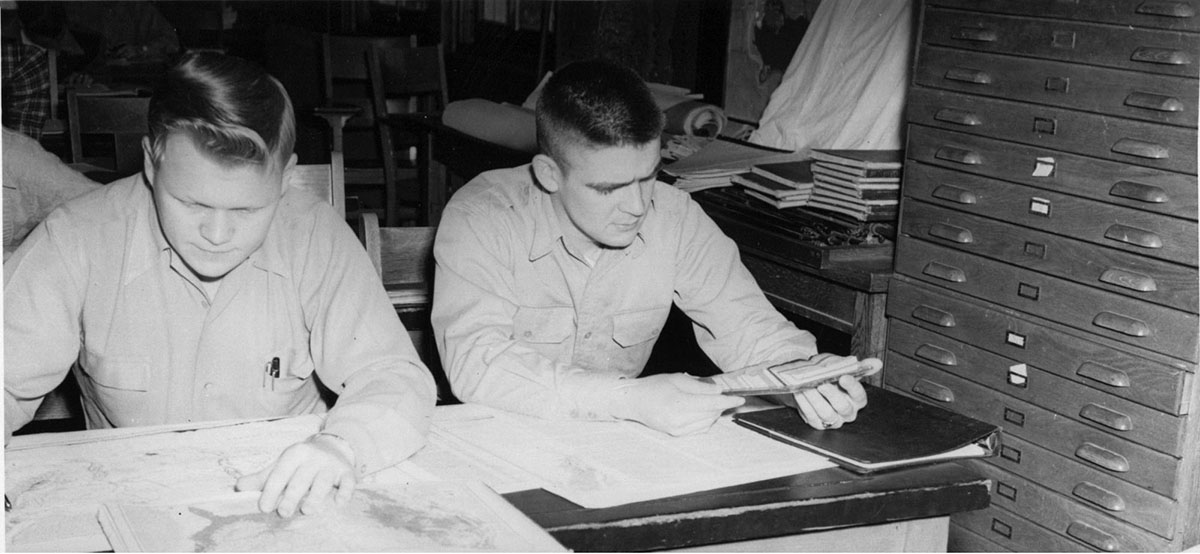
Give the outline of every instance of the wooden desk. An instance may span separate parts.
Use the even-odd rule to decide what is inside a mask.
[[[949,514],[988,507],[988,480],[966,466],[949,463],[862,477],[835,467],[795,476],[603,509],[586,509],[540,489],[505,494],[507,499],[567,547],[579,551],[627,551],[711,546],[719,550],[892,550],[933,551],[946,549]],[[20,462],[10,453],[5,480],[14,501],[14,517],[29,509],[46,511],[48,498],[75,506],[100,505],[135,489],[144,497],[152,491],[155,502],[172,500],[172,495],[214,494],[231,486],[236,470],[256,467],[272,453],[316,430],[320,418],[305,416],[280,421],[269,437],[259,437],[245,426],[224,424],[199,434],[180,435],[180,452],[165,450],[161,442],[142,441],[117,448],[97,447],[95,441],[116,440],[155,428],[84,431],[74,435],[72,445],[56,447],[44,442],[47,436],[14,436],[8,449],[27,448]],[[29,481],[42,478],[29,472],[31,455],[50,464],[49,451],[73,468],[56,474],[81,487],[76,495]],[[97,525],[80,527],[83,516],[65,507],[45,513],[75,521],[68,536],[79,549],[102,549],[106,542]],[[132,476],[130,469],[145,466],[147,451],[165,466]],[[84,462],[69,452],[102,452]],[[171,480],[171,475],[190,475],[192,480],[182,483]],[[158,427],[182,431],[196,425]],[[37,444],[50,449],[39,455]],[[35,498],[25,498],[36,487]]]
[[[863,477],[838,468],[689,495],[604,509],[585,509],[542,490],[507,494],[506,498],[554,536],[565,547],[578,551],[640,551],[658,549],[694,549],[710,546],[717,551],[945,551],[949,514],[985,508],[989,503],[987,480],[963,466],[947,463]]]

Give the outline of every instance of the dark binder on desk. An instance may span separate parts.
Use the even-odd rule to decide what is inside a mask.
[[[827,457],[839,465],[858,474],[957,459],[990,457],[998,451],[1000,443],[1000,427],[984,422],[886,390],[864,384],[868,397],[868,405],[859,412],[856,420],[837,429],[818,431],[805,423],[795,408],[785,407],[735,414],[735,422],[759,433]]]

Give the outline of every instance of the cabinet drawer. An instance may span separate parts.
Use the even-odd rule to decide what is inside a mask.
[[[923,364],[972,381],[996,391],[1062,414],[1106,432],[1175,455],[1182,454],[1184,423],[1179,417],[1110,394],[1082,383],[1064,378],[1024,362],[1007,358],[913,325],[905,321],[893,319],[889,331],[889,351],[905,356]],[[1097,408],[1104,408],[1108,414],[1123,414],[1135,430],[1109,427],[1110,420],[1088,418],[1085,414]]]
[[[979,535],[974,532],[954,523],[952,518],[949,528],[947,547],[947,552],[1011,552],[1011,550],[987,539]]]
[[[1068,19],[1104,23],[1125,24],[1137,27],[1200,31],[1200,21],[1197,17],[1197,3],[1193,0],[1078,0],[1070,2],[1047,2],[1043,0],[1006,0],[1002,2],[981,2],[977,0],[930,0],[928,4],[987,12],[1017,15],[1036,15],[1040,17]]]
[[[1197,124],[1198,87],[1195,78],[1149,75],[1123,70],[1068,64],[1063,62],[1027,59],[936,47],[926,47],[919,52],[913,82],[930,87],[1026,102],[1031,102],[1140,120],[1195,128]]]
[[[938,286],[1010,307],[1023,312],[1054,320],[1084,331],[1177,357],[1195,363],[1197,356],[1197,331],[1200,321],[1197,315],[1130,299],[1123,296],[961,252],[920,240],[900,240],[897,246],[895,271]]]
[[[1175,499],[1178,479],[1178,459],[1129,441],[1152,439],[1152,421],[1128,416],[1131,430],[1118,432],[1095,424],[1091,427],[1074,419],[1076,406],[1084,404],[1084,409],[1108,410],[1106,406],[1075,401],[1062,394],[1056,395],[1065,401],[1053,411],[993,390],[963,378],[968,373],[975,376],[992,368],[965,367],[956,372],[947,372],[932,368],[893,352],[888,352],[885,379],[887,385],[927,401],[1003,428],[1005,437],[1017,436],[1112,476]],[[1039,396],[1038,400],[1052,401],[1056,391],[1047,391],[1039,395],[1027,394],[1023,396]],[[1180,427],[1177,423],[1174,428],[1178,432]]]
[[[990,506],[984,509],[953,514],[951,518],[952,523],[998,544],[1008,550],[1020,552],[1091,552],[1089,548],[1080,543],[1058,535],[1032,522],[1003,509]]]
[[[1189,413],[1194,368],[1152,352],[1135,353],[1118,344],[1095,337],[1084,338],[1049,322],[1038,322],[1005,309],[988,306],[949,291],[914,282],[902,276],[895,276],[890,285],[887,307],[889,319],[889,348],[903,344],[891,329],[903,330],[906,323],[1027,365],[1151,407],[1162,409],[1173,414]],[[956,363],[957,353],[942,345],[943,352],[931,349],[913,356],[932,362],[940,357],[946,365]]]
[[[1129,551],[1164,552],[1170,549],[1169,543],[1162,538],[1142,529],[1106,515],[1081,503],[1069,499],[1021,477],[982,461],[971,460],[962,463],[991,479],[991,505],[1001,508],[1032,521],[1061,535],[1072,538],[1100,551],[1120,552]]]
[[[912,88],[909,93],[906,111],[911,123],[970,133],[1052,149],[1166,170],[1195,174],[1197,169],[1196,152],[1197,140],[1195,130],[1122,118],[925,88]],[[970,163],[968,158],[958,158],[962,162]]]
[[[1001,179],[1034,187],[1193,220],[1197,219],[1197,176],[1170,172],[1139,166],[1070,154],[918,125],[910,125],[906,154],[909,159],[974,174]]]
[[[907,199],[900,223],[903,234],[1060,277],[1143,301],[1152,302],[1191,313],[1197,313],[1200,302],[1200,285],[1196,267],[1136,255],[1132,252],[1115,250],[1054,234],[1014,226],[1002,221],[963,213]],[[940,194],[950,187],[943,186],[929,192]],[[999,210],[989,215],[1001,215]]]
[[[996,466],[1024,477],[1054,491],[1097,508],[1102,512],[1148,530],[1165,538],[1171,538],[1175,531],[1175,513],[1179,504],[1170,499],[1053,453],[1018,437],[1005,435],[1000,454],[988,460]]]
[[[1058,60],[1131,70],[1148,73],[1194,77],[1199,76],[1197,54],[1200,50],[1200,35],[1163,30],[1133,29],[1123,26],[976,13],[929,7],[925,12],[922,34],[923,43],[980,51]]]

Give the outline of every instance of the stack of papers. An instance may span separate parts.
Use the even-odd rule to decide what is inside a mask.
[[[795,161],[757,164],[751,167],[751,172],[734,177],[734,182],[746,188],[749,195],[779,208],[797,207],[807,205],[815,188],[811,168],[811,160]]]
[[[778,161],[793,161],[798,159],[794,152],[767,147],[724,137],[720,137],[705,145],[689,156],[664,167],[663,171],[673,182],[674,186],[689,192],[732,185],[734,176],[749,172],[754,164]]]

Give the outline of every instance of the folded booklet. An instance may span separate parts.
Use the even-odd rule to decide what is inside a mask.
[[[735,414],[734,422],[765,435],[824,456],[841,466],[857,473],[867,473],[882,470],[957,459],[990,457],[999,450],[1001,428],[891,391],[864,384],[869,402],[858,414],[856,420],[837,429],[817,430],[809,426],[794,408],[787,407]]]
[[[850,375],[859,378],[874,374],[882,368],[882,362],[874,358],[859,360],[853,356],[844,357],[822,352],[807,359],[794,360],[777,364],[763,363],[702,379],[722,386],[726,395],[749,396],[779,394],[789,394],[816,387],[822,384],[835,382],[843,375]]]

